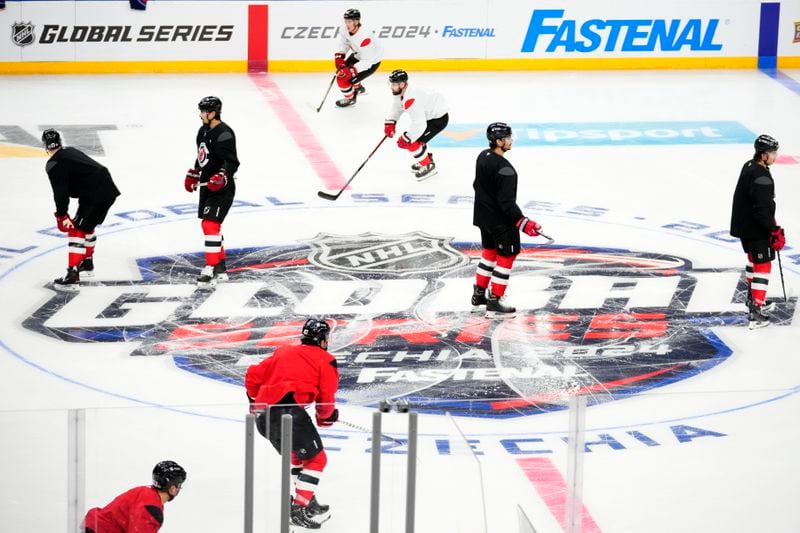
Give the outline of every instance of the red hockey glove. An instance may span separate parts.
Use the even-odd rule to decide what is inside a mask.
[[[198,187],[200,175],[200,171],[195,168],[190,168],[187,172],[184,185],[187,192],[194,192]]]
[[[60,216],[56,213],[54,213],[59,231],[66,233],[71,229],[75,229],[74,223],[68,214],[62,215]]]
[[[329,427],[333,425],[337,420],[338,422],[339,414],[338,409],[334,409],[334,410],[330,417],[322,419],[317,412],[316,417],[317,425],[321,427]]]
[[[784,229],[779,226],[771,233],[770,240],[770,245],[773,250],[778,251],[784,248],[786,242]]]
[[[345,65],[345,54],[338,51],[335,55],[335,67],[338,73]]]
[[[394,136],[396,132],[396,120],[385,119],[384,129],[385,135],[390,138]]]
[[[225,170],[221,170],[221,171],[211,176],[208,181],[207,186],[208,190],[214,192],[218,191],[225,187],[228,180],[227,175]]]
[[[516,224],[517,228],[524,233],[530,236],[534,236],[534,237],[539,235],[538,231],[543,227],[536,222],[527,218],[528,217],[522,217]]]

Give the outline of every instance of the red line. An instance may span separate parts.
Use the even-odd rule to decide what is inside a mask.
[[[312,131],[295,110],[277,85],[268,75],[259,73],[250,73],[250,78],[257,87],[266,101],[272,108],[326,188],[330,190],[337,190],[344,186],[346,181],[341,172],[317,140]]]
[[[265,263],[255,264],[243,267],[230,268],[226,270],[229,272],[234,272],[278,267],[299,265],[308,263],[308,259],[295,259],[293,260],[276,261]]]
[[[258,71],[262,72],[267,70],[268,53],[268,5],[250,5],[248,8],[248,72],[254,72]]]
[[[516,459],[519,465],[546,505],[563,529],[566,529],[566,511],[567,487],[564,478],[549,458],[538,457]],[[601,530],[584,504],[581,511],[582,519],[581,524],[583,533],[601,533]]]

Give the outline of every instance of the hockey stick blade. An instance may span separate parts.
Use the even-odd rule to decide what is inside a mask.
[[[318,196],[326,200],[335,201],[344,191],[356,177],[370,159],[389,136],[385,135],[381,140],[353,174],[336,194],[332,194],[322,191],[318,191]]]
[[[318,196],[326,200],[334,201],[338,199],[338,198],[341,194],[341,192],[340,192],[336,194],[332,194],[322,191],[318,191]]]
[[[553,238],[546,234],[540,231],[538,231],[539,235],[540,236],[546,239],[548,242],[544,243],[547,245],[552,244],[555,242]]]

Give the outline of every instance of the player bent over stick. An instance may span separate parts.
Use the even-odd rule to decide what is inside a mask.
[[[193,192],[199,189],[198,218],[202,219],[201,227],[205,238],[205,252],[206,264],[196,281],[199,287],[215,286],[218,281],[224,281],[228,279],[221,226],[233,202],[235,194],[235,186],[234,175],[239,166],[236,150],[235,134],[227,124],[221,121],[221,100],[213,95],[202,99],[198,104],[200,118],[203,124],[200,128],[196,137],[197,155],[194,166],[187,171],[184,185],[187,192]]]
[[[266,437],[266,428],[269,423],[269,440],[279,453],[281,449],[281,418],[285,413],[292,416],[292,438],[291,470],[295,492],[292,500],[290,520],[295,525],[311,529],[319,529],[326,518],[316,519],[329,511],[329,506],[319,504],[314,494],[328,460],[320,436],[304,407],[316,402],[316,419],[319,426],[328,427],[337,421],[339,414],[334,405],[339,379],[337,361],[327,350],[329,344],[330,326],[324,320],[308,319],[302,329],[301,345],[281,346],[272,355],[257,365],[249,366],[245,376],[245,389],[252,411],[257,413],[256,424],[259,432]],[[269,421],[262,410],[269,405]]]
[[[505,318],[515,316],[516,309],[502,303],[513,263],[520,250],[520,231],[530,236],[538,236],[541,225],[525,217],[516,202],[517,188],[517,174],[512,165],[503,155],[512,148],[512,128],[505,123],[497,122],[489,125],[486,133],[490,148],[484,150],[477,156],[474,186],[475,194],[473,224],[480,228],[483,251],[477,269],[471,302],[475,309],[485,305],[487,318]]]
[[[78,291],[80,287],[80,275],[91,277],[94,273],[93,255],[95,246],[95,227],[103,223],[110,208],[120,194],[107,168],[95,161],[78,149],[71,147],[64,147],[59,133],[54,129],[46,129],[41,136],[46,152],[50,157],[46,164],[46,169],[51,185],[56,207],[55,216],[59,230],[67,234],[69,243],[68,248],[68,266],[66,276],[54,280],[54,288],[63,291]],[[73,219],[68,215],[69,198],[78,198],[78,208]]]
[[[436,174],[436,166],[433,160],[432,153],[427,151],[427,143],[447,126],[449,121],[448,108],[444,99],[440,94],[410,87],[408,83],[408,75],[406,71],[398,69],[392,72],[389,77],[391,91],[395,98],[389,116],[385,121],[384,130],[386,136],[393,137],[396,132],[396,123],[404,112],[410,114],[411,124],[406,132],[401,135],[397,142],[398,147],[410,151],[416,161],[411,167],[418,182]]]
[[[360,84],[363,80],[371,75],[379,68],[383,54],[383,49],[375,31],[362,25],[360,11],[356,9],[347,9],[344,14],[344,26],[341,30],[339,42],[335,55],[335,63],[337,84],[341,91],[344,98],[336,101],[337,107],[348,107],[355,104],[358,94],[365,93],[365,88]],[[349,57],[345,57],[348,51],[352,52]]]

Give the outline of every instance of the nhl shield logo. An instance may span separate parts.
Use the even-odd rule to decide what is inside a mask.
[[[320,267],[336,271],[404,275],[427,272],[442,272],[468,264],[470,259],[450,246],[450,238],[437,237],[421,232],[415,232],[402,235],[387,235],[372,233],[365,233],[355,236],[343,236],[327,234],[320,234],[308,242],[312,249],[309,262]]]
[[[22,22],[12,24],[12,41],[18,46],[23,47],[34,43],[35,39],[34,28],[35,26],[30,22],[26,23]]]

